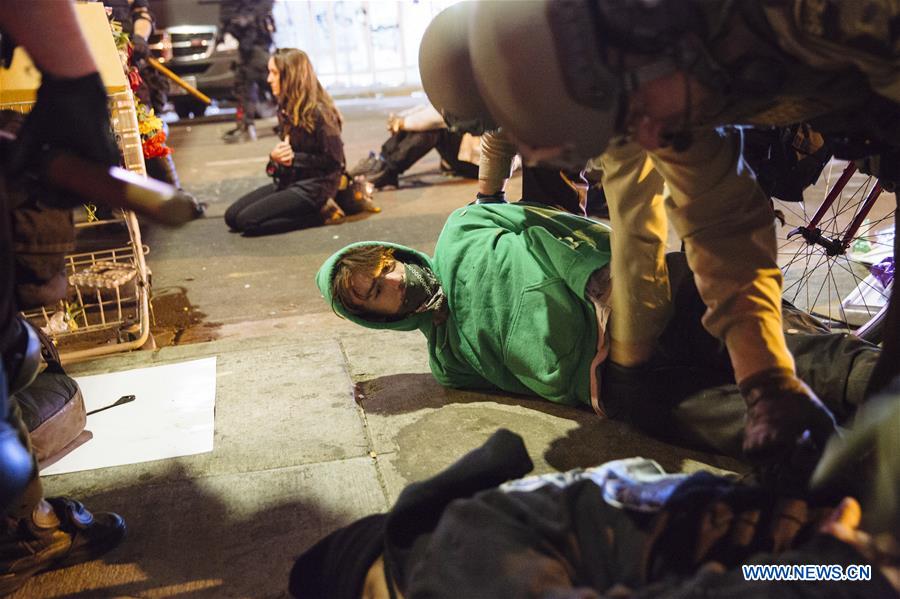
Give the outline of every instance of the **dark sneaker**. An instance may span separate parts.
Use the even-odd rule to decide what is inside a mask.
[[[362,159],[353,167],[346,172],[352,177],[363,175],[368,179],[383,172],[387,167],[386,162],[373,152],[370,152],[368,156]]]
[[[123,517],[111,512],[92,514],[82,503],[63,497],[46,499],[53,508],[46,522],[36,523],[31,517],[10,523],[0,539],[0,596],[14,592],[32,576],[40,572],[66,567],[95,559],[118,545],[125,537],[126,527]]]
[[[384,190],[395,189],[399,187],[399,176],[394,170],[386,169],[377,176],[371,177],[367,177],[367,180],[374,185],[375,189],[380,190]]]
[[[360,175],[365,176],[366,180],[374,185],[375,189],[386,189],[397,188],[399,185],[398,181],[399,173],[392,169],[386,161],[380,156],[371,151],[369,156],[359,161],[352,169],[348,170],[348,175],[352,178]]]
[[[222,140],[229,144],[256,141],[257,137],[255,126],[251,124],[245,125],[242,124],[224,134]]]

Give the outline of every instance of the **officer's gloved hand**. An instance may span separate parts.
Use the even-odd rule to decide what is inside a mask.
[[[105,166],[119,164],[119,155],[110,126],[106,91],[98,72],[74,79],[58,78],[45,73],[38,92],[36,103],[26,119],[19,136],[19,144],[11,167],[14,175],[29,173],[32,179],[40,181],[40,170],[53,152],[68,152]],[[44,198],[45,203],[59,207],[69,207],[81,204],[82,199],[57,193]]]
[[[135,64],[148,58],[150,54],[150,52],[147,40],[140,35],[134,34],[131,39],[132,47],[132,62]]]
[[[749,460],[759,463],[773,462],[786,457],[806,430],[811,438],[818,448],[823,448],[827,440],[836,430],[836,424],[831,413],[816,396],[812,390],[789,370],[774,368],[756,374],[741,382],[739,386],[747,407],[743,447],[744,453]]]

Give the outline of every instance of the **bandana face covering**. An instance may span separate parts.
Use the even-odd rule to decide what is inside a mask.
[[[414,313],[418,313],[430,310],[439,311],[444,305],[445,297],[439,281],[431,269],[415,264],[404,263],[405,273],[405,290],[404,299],[398,315],[402,317]]]

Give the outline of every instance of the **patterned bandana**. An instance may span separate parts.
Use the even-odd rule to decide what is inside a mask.
[[[445,294],[438,279],[430,268],[414,264],[404,263],[405,273],[405,293],[403,302],[398,315],[402,317],[415,313],[430,311],[441,312],[445,304]]]

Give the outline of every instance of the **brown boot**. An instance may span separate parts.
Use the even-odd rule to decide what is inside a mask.
[[[117,514],[110,512],[92,514],[81,503],[65,497],[40,500],[30,517],[19,520],[8,520],[4,531],[0,536],[0,595],[5,595],[13,592],[20,587],[33,575],[44,571],[66,567],[94,559],[116,547],[125,536],[126,528],[124,520]]]
[[[344,212],[332,198],[328,198],[320,210],[320,215],[323,220],[323,224],[328,225],[340,224],[344,222],[346,216]]]

